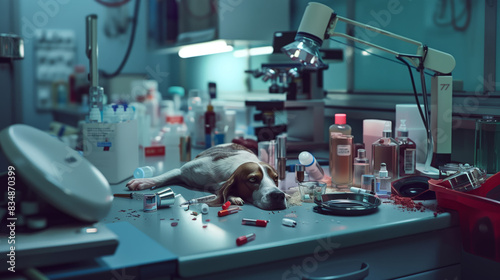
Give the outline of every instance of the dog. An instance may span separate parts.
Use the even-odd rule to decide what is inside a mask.
[[[243,205],[245,201],[265,210],[279,210],[287,208],[286,200],[287,195],[278,188],[278,175],[275,169],[267,163],[261,162],[253,152],[242,145],[231,143],[214,146],[202,152],[192,160],[186,163],[180,168],[171,170],[161,175],[151,178],[133,179],[125,185],[131,190],[140,190],[150,188],[154,186],[159,187],[170,185],[181,185],[189,188],[211,192],[216,194],[217,198],[207,204],[211,206],[219,206],[228,201],[235,205]]]

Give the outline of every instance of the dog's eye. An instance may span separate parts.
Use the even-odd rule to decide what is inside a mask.
[[[251,177],[247,180],[251,183],[256,183],[257,182],[257,178],[255,177]]]

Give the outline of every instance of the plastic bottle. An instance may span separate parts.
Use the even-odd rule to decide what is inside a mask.
[[[216,115],[214,111],[214,107],[213,107],[210,102],[207,106],[207,109],[205,113],[205,120],[204,118],[205,124],[205,148],[210,148],[213,144],[213,135],[215,131],[216,117]]]
[[[351,125],[350,127],[347,123],[346,125],[346,114],[335,114],[335,123],[330,126],[329,129],[329,134],[331,134],[333,132],[339,132],[343,134],[344,135],[351,135]]]
[[[378,196],[382,198],[386,198],[390,197],[391,193],[391,177],[388,176],[388,171],[385,163],[381,163],[380,167],[380,171],[376,177],[375,192]]]
[[[310,179],[313,180],[317,181],[323,179],[324,175],[324,171],[315,158],[312,154],[306,151],[304,151],[299,154],[298,158],[300,163],[305,166],[305,170],[307,173]]]
[[[381,138],[380,138],[372,144],[372,150],[371,165],[373,169],[373,175],[378,176],[379,168],[383,162],[385,164],[388,172],[388,176],[395,179],[398,178],[398,154],[399,146],[396,140],[392,138],[392,131],[390,122],[386,122]]]
[[[399,171],[399,176],[401,177],[410,175],[414,175],[416,172],[416,146],[415,142],[408,137],[409,134],[406,125],[406,120],[401,118],[401,123],[398,129],[398,136],[396,140],[399,146],[399,161],[398,165]]]
[[[157,127],[159,123],[159,103],[155,95],[155,90],[153,89],[148,89],[148,91],[145,102],[144,103],[146,106],[146,114],[150,116],[151,123],[151,127]]]
[[[154,174],[156,170],[156,168],[152,166],[142,166],[144,167],[139,167],[133,172],[134,178],[148,178],[153,177]]]
[[[353,171],[353,186],[357,187],[361,187],[362,179],[362,175],[371,173],[370,172],[370,164],[368,159],[366,156],[366,150],[364,149],[358,149],[357,152],[357,156],[354,160]]]

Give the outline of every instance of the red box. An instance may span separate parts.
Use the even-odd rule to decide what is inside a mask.
[[[145,157],[156,156],[164,156],[165,154],[165,146],[151,146],[149,147],[145,147],[144,149],[144,153]]]
[[[429,189],[435,192],[437,201],[439,206],[445,208],[454,210],[458,212],[462,236],[464,250],[472,254],[487,258],[500,263],[500,172],[485,180],[481,187],[469,192],[461,192],[451,189],[448,181],[429,179]]]

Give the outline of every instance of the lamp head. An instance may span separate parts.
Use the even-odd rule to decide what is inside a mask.
[[[326,64],[323,63],[319,51],[324,39],[328,37],[327,32],[328,27],[333,14],[333,10],[327,6],[316,2],[310,2],[305,11],[302,19],[294,42],[283,47],[282,51],[293,60],[305,65],[317,68],[326,68]]]

